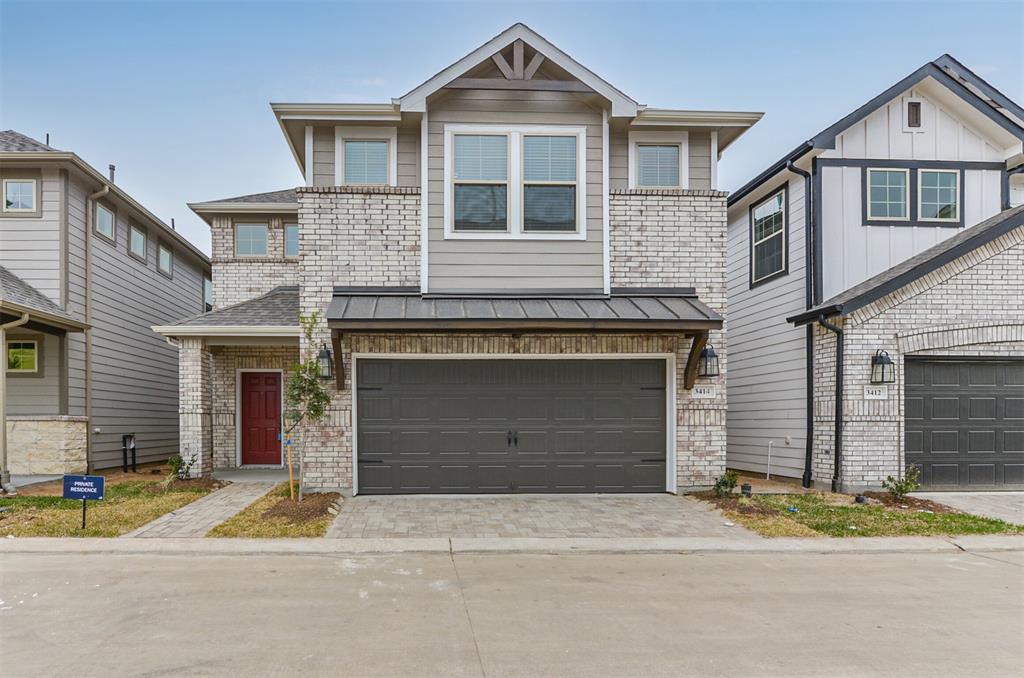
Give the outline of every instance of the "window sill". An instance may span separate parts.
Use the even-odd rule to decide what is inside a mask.
[[[489,240],[512,241],[586,241],[586,231],[579,232],[523,233],[479,232],[463,232],[447,231],[444,236],[444,240]]]
[[[894,220],[867,220],[863,222],[862,226],[901,227],[929,227],[952,228],[962,228],[964,225],[962,221],[943,221],[921,220]]]

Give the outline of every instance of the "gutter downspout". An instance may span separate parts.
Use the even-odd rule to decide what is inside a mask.
[[[6,343],[6,330],[24,325],[29,321],[29,313],[24,311],[19,319],[0,325],[0,352],[4,357],[4,362],[0,371],[0,487],[7,495],[12,496],[17,494],[16,488],[12,484],[8,465],[6,425],[6,412],[7,408],[6,393],[6,373],[7,369],[6,358],[7,354]]]
[[[805,382],[806,404],[805,458],[802,485],[805,489],[812,486],[813,443],[814,424],[813,391],[814,352],[813,347],[814,336],[812,325],[808,324],[805,330]],[[786,163],[788,170],[804,178],[805,264],[805,311],[813,307],[813,275],[814,267],[813,244],[814,222],[812,177],[810,173],[798,167],[791,160]]]
[[[836,351],[835,401],[834,428],[834,467],[832,481],[832,492],[838,492],[841,484],[842,443],[843,421],[843,362],[844,348],[843,344],[844,332],[842,328],[827,321],[823,313],[817,320],[820,325],[836,334],[837,345]]]
[[[92,235],[94,216],[93,203],[100,198],[106,196],[109,192],[110,188],[109,184],[105,184],[101,189],[89,195],[86,200],[86,231],[84,235],[85,251],[85,321],[89,328],[85,332],[85,410],[87,421],[86,451],[87,471],[92,470],[92,369],[92,334],[91,330],[92,320],[91,288],[92,276],[91,263]],[[116,240],[116,222],[114,228],[114,236]]]

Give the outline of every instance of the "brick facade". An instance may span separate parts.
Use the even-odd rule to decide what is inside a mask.
[[[213,435],[212,422],[212,357],[202,338],[194,337],[185,337],[180,340],[179,353],[179,453],[184,460],[192,462],[191,475],[195,477],[211,473],[213,469],[212,446]]]
[[[831,319],[844,328],[843,466],[840,478],[845,489],[876,488],[887,475],[900,475],[904,465],[904,393],[905,357],[927,355],[989,357],[1024,356],[1024,227],[1020,227],[840,320]],[[815,335],[815,428],[813,469],[815,482],[829,483],[833,472],[835,347],[835,335],[817,325]],[[897,383],[889,386],[888,400],[864,400],[864,387],[870,383],[870,358],[879,349],[887,351],[897,367]]]
[[[280,285],[294,285],[299,283],[299,261],[294,258],[286,258],[284,254],[284,223],[295,220],[272,216],[253,215],[234,219],[229,216],[219,216],[214,218],[211,223],[213,303],[215,309],[235,304],[261,295]],[[234,222],[251,222],[268,223],[267,255],[258,257],[240,257],[235,255]]]

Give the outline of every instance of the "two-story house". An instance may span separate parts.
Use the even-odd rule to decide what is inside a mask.
[[[281,466],[282,383],[303,351],[322,356],[330,367],[331,406],[324,422],[303,426],[304,478],[311,487],[348,488],[357,493],[555,492],[672,492],[708,486],[725,468],[726,201],[716,179],[718,157],[761,116],[755,113],[654,109],[639,104],[526,26],[517,23],[403,96],[384,104],[288,103],[271,105],[306,183],[298,188],[190,205],[212,226],[214,311],[157,329],[180,345],[182,451],[202,474],[216,467]],[[311,347],[300,338],[299,312],[322,319]]]
[[[1017,205],[1024,203],[1024,109],[949,55],[927,64],[796,148],[729,197],[729,319],[730,367],[728,455],[729,466],[851,490],[877,486],[889,475],[900,476],[908,463],[920,467],[922,484],[933,489],[1010,489],[1024,486],[1024,214]]]
[[[103,176],[74,153],[61,151],[11,130],[0,132],[0,176],[4,200],[0,210],[0,341],[6,361],[0,379],[2,471],[6,488],[11,473],[28,475],[74,473],[121,465],[127,436],[134,436],[137,462],[165,460],[178,450],[177,351],[149,327],[204,309],[204,280],[209,288],[210,263],[206,256],[115,184],[112,176]]]

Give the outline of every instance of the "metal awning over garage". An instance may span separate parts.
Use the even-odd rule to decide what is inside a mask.
[[[413,331],[562,331],[605,332],[628,331],[694,333],[721,328],[723,318],[700,302],[692,288],[618,289],[610,295],[553,295],[477,296],[421,295],[418,290],[407,288],[336,288],[327,315],[328,327],[342,331],[379,331],[390,332]]]

